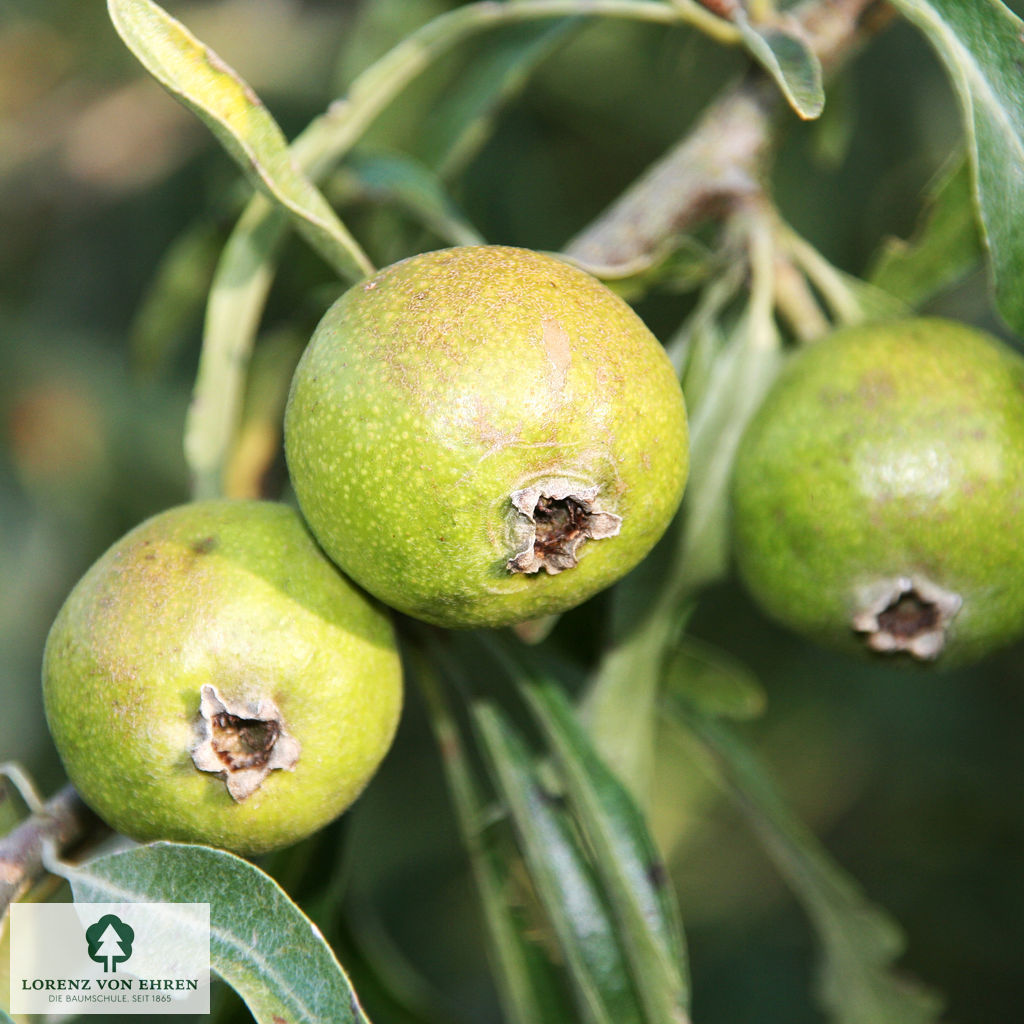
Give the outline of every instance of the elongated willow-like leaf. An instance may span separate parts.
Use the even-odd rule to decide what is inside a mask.
[[[745,46],[749,52],[775,81],[790,105],[800,118],[807,120],[819,117],[825,104],[822,69],[818,59],[805,40],[798,35],[777,24],[756,24],[751,22],[742,6],[737,4],[731,17],[739,30]]]
[[[1003,318],[1016,333],[1024,334],[1024,181],[1024,22],[998,0],[892,0],[894,6],[925,34],[945,64],[961,104],[981,222],[990,254],[996,301]]]
[[[687,1023],[689,988],[686,951],[675,897],[643,816],[625,788],[597,756],[562,691],[548,682],[521,688],[549,744],[558,771],[564,781],[568,805],[594,852],[594,862],[617,925],[638,991],[650,1021]]]
[[[750,670],[725,651],[690,636],[683,636],[667,664],[665,686],[677,689],[700,710],[709,715],[748,720],[761,714],[767,704],[767,697],[760,683]]]
[[[194,327],[200,322],[222,239],[217,226],[204,220],[189,225],[168,247],[135,315],[129,340],[133,370],[147,379],[158,377],[165,373]]]
[[[347,186],[357,196],[361,195],[371,200],[394,203],[408,212],[410,216],[450,245],[483,245],[485,240],[468,221],[445,189],[439,177],[426,165],[401,153],[356,151],[340,175],[342,187]]]
[[[715,301],[699,304],[693,315],[701,322],[701,333],[713,329],[714,359],[700,390],[699,401],[690,404],[690,473],[681,511],[662,543],[663,557],[637,569],[661,573],[653,588],[642,588],[638,574],[621,582],[615,589],[612,622],[615,641],[604,655],[587,696],[586,713],[590,733],[600,753],[643,806],[649,804],[658,698],[670,652],[676,647],[695,590],[726,572],[728,561],[727,504],[732,461],[746,425],[781,366],[782,354],[773,312],[772,269],[774,249],[763,230],[757,232],[750,299],[741,319],[732,326],[729,339],[719,346],[716,314],[719,302],[726,302],[734,283],[726,276],[707,285]]]
[[[497,985],[507,1019],[512,1024],[561,1024],[572,1017],[572,1008],[558,982],[552,965],[536,946],[525,940],[525,923],[515,911],[509,898],[510,880],[518,860],[485,837],[486,808],[462,744],[457,724],[449,709],[433,665],[420,656],[414,660],[415,672],[429,711],[431,723],[441,754],[443,769],[481,903]],[[434,645],[435,653],[440,653],[440,645]]]
[[[203,347],[184,437],[186,459],[193,478],[193,498],[200,499],[219,497],[223,492],[223,475],[241,417],[246,375],[264,304],[272,283],[276,267],[270,256],[286,232],[286,219],[265,195],[256,195],[246,208],[221,254],[206,307]]]
[[[369,1024],[347,977],[321,933],[270,877],[240,857],[206,847],[161,842],[97,858],[80,867],[57,864],[50,866],[69,880],[76,902],[209,902],[211,968],[240,995],[259,1024],[299,1024]]]
[[[357,280],[374,271],[372,265],[325,199],[294,162],[282,131],[250,87],[214,53],[151,0],[107,0],[110,17],[119,34],[141,63],[167,90],[201,118],[254,183],[291,214],[299,230],[344,279]]]
[[[929,193],[924,217],[913,238],[908,241],[889,239],[868,276],[871,283],[913,307],[919,306],[943,289],[954,283],[982,260],[981,236],[974,206],[974,192],[965,154],[960,157],[941,177]]]
[[[495,786],[513,821],[532,883],[548,918],[571,977],[578,1000],[581,1020],[593,1024],[639,1024],[644,1019],[631,983],[629,969],[618,941],[616,927],[585,853],[556,797],[542,784],[524,743],[499,711],[487,703],[474,708],[474,718]]]
[[[804,907],[816,930],[824,953],[819,981],[820,999],[833,1024],[938,1024],[942,1002],[934,993],[895,972],[891,966],[903,949],[904,939],[900,928],[884,911],[869,902],[778,794],[765,767],[727,728],[697,711],[689,701],[669,692],[664,703],[670,718],[688,731],[708,753],[718,774],[761,840],[767,852]]]

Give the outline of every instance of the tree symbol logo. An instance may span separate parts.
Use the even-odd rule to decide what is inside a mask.
[[[104,973],[117,971],[117,964],[127,961],[132,954],[132,946],[134,939],[134,930],[125,922],[113,914],[106,914],[86,930],[85,935],[88,945],[88,955],[93,961],[104,964]]]

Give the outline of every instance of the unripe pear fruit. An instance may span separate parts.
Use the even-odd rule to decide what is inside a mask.
[[[1024,359],[1001,342],[974,329],[940,319],[907,319],[848,328],[799,353],[779,378],[744,434],[735,464],[733,487],[735,556],[741,574],[753,596],[770,615],[798,631],[832,646],[878,652],[900,662],[936,662],[947,666],[972,661],[1024,634]]]
[[[84,799],[110,826],[138,840],[165,839],[208,844],[248,855],[294,843],[332,820],[357,798],[390,746],[402,704],[401,672],[392,627],[385,611],[347,580],[320,551],[293,508],[270,502],[210,501],[173,508],[145,521],[110,548],[74,587],[51,628],[44,655],[44,699],[49,727],[70,779]]]
[[[611,584],[639,562],[662,534],[680,502],[688,465],[686,419],[681,390],[663,349],[628,305],[592,277],[552,256],[504,246],[472,246],[422,254],[397,263],[351,289],[327,311],[296,371],[285,418],[286,451],[291,478],[304,516],[324,549],[355,581],[389,605],[429,622],[449,627],[505,625],[566,610]]]

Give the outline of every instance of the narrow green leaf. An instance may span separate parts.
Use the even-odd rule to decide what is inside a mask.
[[[134,371],[145,377],[154,377],[166,369],[192,330],[197,330],[222,241],[220,230],[206,220],[190,225],[174,240],[166,251],[135,315],[129,338],[130,353]]]
[[[256,195],[248,205],[221,254],[206,308],[203,345],[192,399],[186,421],[184,441],[185,454],[191,475],[194,499],[214,498],[223,495],[223,474],[241,416],[246,377],[262,311],[276,268],[271,256],[284,237],[287,220],[265,195]]]
[[[278,1024],[282,1020],[312,1024],[369,1024],[347,977],[321,933],[270,877],[240,857],[206,847],[161,842],[97,858],[80,867],[54,865],[70,881],[76,902],[209,902],[211,968],[241,996],[259,1024]]]
[[[0,1009],[0,1024],[15,1024],[12,1018],[2,1009]]]
[[[651,1022],[688,1022],[689,986],[686,950],[676,900],[659,853],[648,831],[646,820],[626,789],[596,754],[562,691],[548,682],[521,687],[523,694],[547,740],[564,783],[571,812],[594,851],[594,862],[621,936],[638,991]]]
[[[514,861],[505,851],[488,842],[485,834],[486,810],[462,744],[458,728],[445,700],[434,668],[425,658],[415,657],[416,675],[427,705],[431,724],[440,750],[443,769],[481,903],[497,985],[506,1016],[512,1024],[560,1024],[571,1016],[571,1007],[562,995],[551,964],[541,957],[538,949],[525,940],[523,922],[516,914],[508,896]]]
[[[754,24],[750,22],[743,7],[738,4],[730,15],[740,32],[744,45],[750,53],[772,77],[797,115],[806,120],[817,118],[824,108],[825,99],[820,62],[804,38],[777,24]]]
[[[781,367],[783,358],[772,320],[761,322],[756,310],[749,308],[733,328],[715,363],[698,402],[691,403],[690,474],[679,523],[682,535],[678,564],[686,569],[684,579],[690,589],[720,577],[727,569],[729,554],[728,525],[728,490],[734,456],[746,426]]]
[[[424,119],[421,137],[414,141],[415,150],[428,165],[436,168],[443,177],[449,178],[463,168],[486,141],[500,108],[525,86],[532,71],[565,40],[572,29],[583,26],[582,18],[565,18],[552,23],[542,22],[510,25],[479,40],[474,47],[470,62],[459,70],[458,80],[436,97],[428,117]]]
[[[911,307],[918,307],[943,289],[954,283],[980,262],[983,254],[969,169],[965,155],[961,154],[932,187],[927,198],[925,214],[915,234],[909,241],[888,239],[867,277],[871,283],[897,297]]]
[[[483,244],[485,240],[470,223],[446,190],[439,177],[426,165],[402,153],[374,152],[355,152],[339,174],[340,182],[347,192],[379,202],[393,202],[405,209],[426,228],[451,245],[470,245]]]
[[[474,719],[496,788],[513,821],[532,883],[550,922],[571,975],[583,1020],[596,1024],[639,1024],[642,1018],[612,920],[591,869],[558,799],[542,784],[524,744],[499,711],[488,704],[474,707]]]
[[[905,945],[900,927],[882,910],[869,902],[779,795],[765,766],[728,729],[697,711],[684,697],[667,693],[665,707],[672,721],[686,729],[708,754],[719,776],[756,832],[765,849],[806,910],[816,930],[824,954],[819,980],[820,999],[833,1024],[938,1024],[942,1001],[936,994],[893,970],[892,965]]]
[[[282,131],[250,87],[215,54],[151,0],[108,0],[109,15],[119,34],[141,63],[167,90],[202,119],[258,188],[290,212],[302,234],[344,279],[358,280],[373,271],[372,265],[322,195],[299,168],[292,156]]]
[[[943,60],[959,97],[966,132],[980,217],[990,256],[997,305],[1008,325],[1019,334],[1024,334],[1024,202],[1024,22],[998,0],[893,0],[893,5],[924,33]]]
[[[747,668],[726,652],[692,637],[683,637],[667,664],[665,687],[682,694],[706,714],[741,719],[753,718],[762,713],[767,701],[766,695],[758,680]]]
[[[655,737],[657,726],[657,699],[663,675],[666,653],[674,647],[686,616],[663,602],[652,608],[650,594],[626,579],[615,588],[613,611],[631,624],[620,629],[616,640],[604,653],[586,695],[582,710],[588,733],[600,755],[643,808],[650,807],[654,774]],[[636,615],[638,605],[648,610],[646,616]],[[665,566],[670,558],[654,561],[654,566]]]

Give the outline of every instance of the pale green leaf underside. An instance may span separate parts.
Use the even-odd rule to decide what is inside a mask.
[[[732,16],[747,50],[773,78],[798,116],[806,120],[817,118],[823,111],[825,100],[820,62],[809,46],[802,38],[775,25],[756,25],[751,23],[742,8],[738,7]]]
[[[997,0],[893,0],[893,4],[926,35],[945,63],[961,102],[981,221],[990,254],[997,306],[1005,320],[1017,333],[1024,333],[1024,180],[1024,22]]]
[[[973,189],[966,157],[962,155],[929,193],[924,218],[910,240],[890,239],[881,250],[869,276],[870,282],[912,307],[918,307],[943,289],[951,285],[980,262],[982,255],[981,239],[974,206]]]
[[[209,902],[211,968],[241,996],[259,1024],[273,1024],[282,1020],[295,1024],[368,1024],[344,971],[319,931],[271,878],[245,860],[228,853],[206,847],[171,843],[157,843],[94,859],[84,866],[63,868],[77,902]]]
[[[296,165],[283,132],[249,86],[214,53],[151,0],[108,0],[109,15],[118,33],[150,74],[165,88],[203,120],[256,186],[289,211],[303,235],[343,278],[357,280],[372,272],[372,265],[317,188]]]
[[[759,681],[746,667],[725,651],[692,637],[684,636],[667,664],[664,685],[681,693],[706,714],[743,720],[755,717],[762,713],[767,703],[767,696]]]

